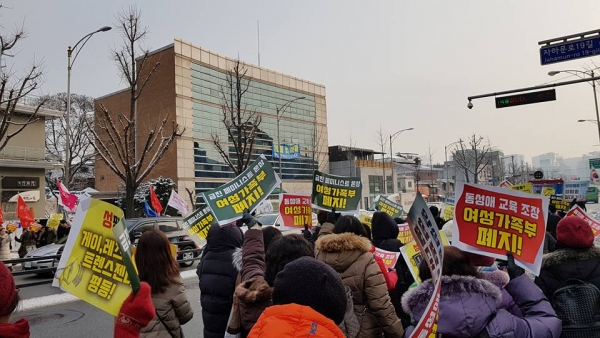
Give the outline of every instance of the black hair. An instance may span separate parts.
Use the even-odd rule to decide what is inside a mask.
[[[449,276],[454,275],[480,277],[480,275],[476,268],[472,263],[469,257],[464,252],[457,248],[452,246],[444,246],[444,256],[442,270],[442,275]],[[422,260],[419,265],[419,276],[423,282],[424,281],[432,277],[426,261]]]
[[[334,232],[335,234],[346,233],[351,233],[368,238],[368,234],[363,225],[356,217],[352,216],[342,216],[335,222]]]
[[[281,231],[275,227],[270,226],[268,227],[263,227],[262,230],[264,246],[264,251],[266,252],[272,242],[277,239],[281,237],[282,235]]]
[[[364,223],[362,223],[364,229],[366,233],[366,236],[364,236],[370,240],[372,240],[372,234],[371,227]]]
[[[265,272],[265,279],[270,286],[272,286],[276,276],[288,263],[304,256],[314,257],[314,251],[312,246],[302,235],[296,234],[283,236],[273,241],[269,246],[266,253],[265,260],[266,265]]]

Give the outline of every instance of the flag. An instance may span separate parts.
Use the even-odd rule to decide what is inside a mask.
[[[176,209],[181,212],[182,215],[185,216],[189,213],[189,208],[187,204],[175,191],[176,190],[172,190],[167,206],[170,206]]]
[[[145,200],[144,203],[145,212],[146,216],[151,217],[157,217],[159,216],[149,205],[147,200]]]
[[[18,195],[17,210],[17,216],[20,220],[21,225],[24,229],[25,228],[29,227],[31,224],[35,222],[34,217],[31,211],[28,207],[23,199],[20,195]]]
[[[3,212],[1,208],[1,205],[0,207],[0,224],[1,226],[4,222],[3,216]]]
[[[64,185],[57,178],[57,184],[59,191],[59,196],[58,203],[69,211],[74,213],[76,210],[77,203],[79,198],[75,195],[70,193]]]
[[[162,214],[163,209],[161,204],[160,201],[155,193],[152,185],[150,185],[150,193],[151,205],[158,215]]]

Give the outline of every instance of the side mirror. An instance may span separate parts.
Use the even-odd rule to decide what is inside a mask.
[[[132,231],[134,232],[130,233],[130,239],[132,242],[138,239],[142,236],[142,233],[138,231]]]
[[[278,227],[281,225],[278,223],[276,223],[275,226]]]

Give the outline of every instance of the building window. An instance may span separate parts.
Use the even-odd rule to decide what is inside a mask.
[[[412,188],[412,181],[408,181],[407,184],[408,188]]]

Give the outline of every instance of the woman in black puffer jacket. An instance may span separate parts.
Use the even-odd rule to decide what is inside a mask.
[[[214,223],[209,230],[207,238],[207,243],[204,248],[201,261],[198,265],[197,272],[201,294],[201,304],[205,338],[224,337],[233,301],[233,296],[238,272],[233,263],[233,255],[236,249],[242,247],[243,241],[243,232],[233,224],[222,226]]]
[[[400,252],[400,249],[403,245],[401,241],[397,239],[399,232],[398,224],[388,214],[381,212],[375,212],[372,217],[372,242],[375,247],[392,252]],[[396,272],[398,276],[398,280],[394,289],[389,291],[391,301],[395,308],[396,314],[401,321],[404,328],[410,326],[410,316],[403,311],[401,304],[402,295],[407,291],[409,287],[414,281],[409,269],[404,260],[403,257],[399,257],[395,267]]]

